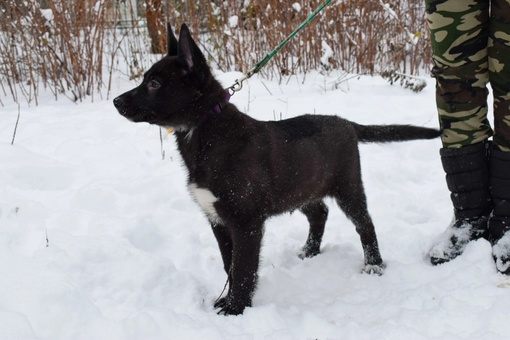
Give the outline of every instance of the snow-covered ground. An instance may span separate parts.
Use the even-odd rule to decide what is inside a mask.
[[[19,124],[14,144],[10,146],[19,107],[4,97],[0,114],[0,339],[394,339],[501,339],[509,337],[510,299],[510,279],[496,272],[489,243],[482,239],[469,245],[464,255],[452,262],[434,268],[425,257],[434,239],[451,221],[452,211],[438,152],[440,140],[361,146],[363,173],[370,210],[376,226],[382,255],[388,266],[382,277],[360,274],[363,258],[360,241],[352,225],[332,202],[321,256],[301,261],[297,255],[307,236],[306,218],[298,213],[283,215],[267,222],[258,287],[251,307],[242,316],[217,316],[212,305],[222,291],[226,280],[216,242],[205,219],[186,191],[185,174],[171,134],[163,142],[163,160],[158,127],[132,123],[119,116],[110,100],[76,105],[64,99],[54,102],[50,94],[41,97],[39,107],[21,104]],[[373,77],[352,78],[333,88],[334,76],[308,75],[304,83],[293,78],[286,84],[253,78],[231,101],[257,119],[270,120],[291,117],[302,113],[335,114],[362,123],[401,123],[437,127],[432,81],[418,94]],[[225,86],[232,84],[238,73],[218,74]],[[118,79],[116,95],[136,85]]]

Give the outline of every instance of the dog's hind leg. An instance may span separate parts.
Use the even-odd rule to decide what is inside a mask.
[[[317,255],[320,253],[320,249],[322,238],[324,233],[325,225],[328,215],[328,208],[323,201],[319,201],[310,203],[302,207],[300,211],[306,216],[310,226],[309,233],[307,240],[300,253],[299,252],[299,257],[303,259],[312,257]]]
[[[248,224],[236,225],[230,229],[232,233],[233,248],[232,255],[232,264],[230,270],[230,282],[228,295],[215,304],[215,307],[221,308],[218,314],[231,315],[237,315],[242,313],[246,307],[251,306],[252,296],[256,286],[257,280],[257,275],[263,230],[263,222],[253,222]]]
[[[364,261],[365,265],[362,272],[373,274],[382,275],[385,267],[380,254],[374,226],[371,218],[368,212],[366,198],[360,177],[358,181],[352,181],[343,187],[336,196],[337,202],[348,218],[353,222],[360,237],[364,253]]]

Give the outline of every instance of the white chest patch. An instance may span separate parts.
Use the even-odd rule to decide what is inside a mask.
[[[216,221],[221,220],[213,204],[219,200],[214,196],[210,190],[202,188],[199,188],[196,183],[190,183],[188,187],[191,194],[196,201],[211,221]]]

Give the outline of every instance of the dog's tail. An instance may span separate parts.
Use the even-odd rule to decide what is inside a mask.
[[[439,137],[443,131],[437,129],[407,125],[363,125],[352,123],[360,142],[373,142],[377,143],[396,142],[423,139],[433,139]]]

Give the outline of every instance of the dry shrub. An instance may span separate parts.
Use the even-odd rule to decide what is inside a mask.
[[[78,1],[60,0],[47,1],[48,8],[42,9],[37,1],[4,0],[0,4],[0,77],[4,94],[10,92],[16,102],[24,97],[27,102],[37,101],[41,86],[52,91],[56,100],[61,94],[75,101],[81,101],[87,96],[93,100],[96,95],[102,96],[105,89],[108,96],[111,85],[113,71],[126,68],[125,72],[132,78],[139,77],[155,58],[148,58],[146,44],[148,43],[146,30],[139,27],[137,20],[123,21],[118,0],[82,0]],[[123,12],[134,10],[126,4]]]
[[[64,94],[75,101],[80,100],[85,96],[94,94],[94,88],[100,88],[102,81],[104,36],[102,32],[102,25],[105,21],[105,6],[72,6],[65,0],[49,2],[50,9],[42,10],[37,1],[18,1],[8,0],[3,2],[0,9],[3,13],[0,22],[2,34],[0,36],[0,72],[7,81],[11,94],[18,101],[21,93],[28,101],[37,100],[40,84],[50,89],[57,99],[58,94]]]
[[[390,71],[405,74],[415,74],[429,66],[430,50],[426,26],[424,5],[422,0],[405,0],[387,4],[380,1],[355,1],[345,0],[332,2],[273,59],[272,63],[275,67],[264,69],[263,75],[273,77],[281,77],[292,74],[305,74],[311,70],[324,70],[339,69],[352,73],[377,74]],[[247,71],[282,41],[324,1],[317,0],[306,0],[297,2],[276,0],[231,0],[227,1],[175,1],[170,4],[174,10],[169,11],[171,22],[178,23],[183,21],[191,22],[195,33],[200,27],[202,32],[207,32],[201,38],[214,47],[213,57],[220,69],[229,70]]]
[[[160,23],[153,23],[153,17],[162,17],[157,12],[161,12],[175,28],[186,22],[214,65],[224,71],[236,70],[246,72],[290,34],[323,1],[317,0],[288,1],[276,0],[231,0],[227,1],[195,0],[139,0],[142,4],[147,3],[151,6],[137,11],[143,16],[147,15],[148,24],[136,17],[126,21],[124,12],[133,11],[128,2],[113,0],[48,0],[49,9],[41,10],[38,0],[3,0],[0,4],[0,68],[1,90],[5,94],[10,93],[17,102],[23,96],[28,102],[37,101],[40,86],[50,89],[56,97],[64,95],[76,101],[110,92],[113,72],[120,70],[132,78],[140,77],[158,56],[150,56],[150,49],[157,50],[167,43]],[[327,72],[334,70],[358,74],[375,74],[402,79],[429,67],[430,53],[423,0],[405,0],[388,3],[381,1],[339,0],[332,2],[302,31],[281,50],[261,73],[266,77],[275,77],[280,80],[291,75],[304,75],[312,70]],[[160,32],[161,36],[152,36],[149,42],[146,26],[154,25],[152,32]]]

